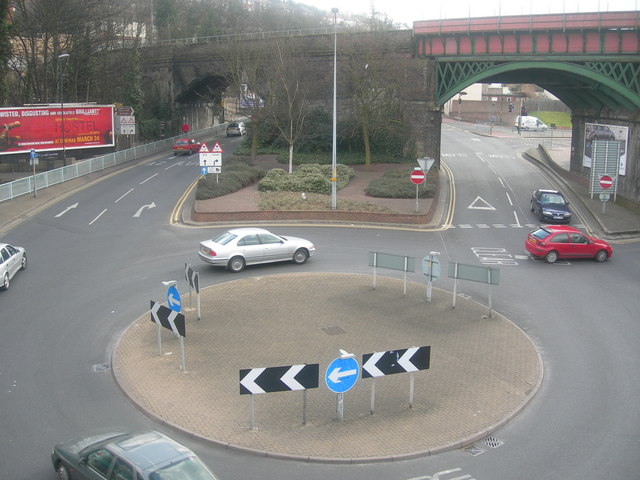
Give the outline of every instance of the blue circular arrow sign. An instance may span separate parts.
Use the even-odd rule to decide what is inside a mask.
[[[179,292],[175,286],[170,286],[167,291],[167,303],[170,309],[180,313],[181,307],[181,301]]]
[[[326,371],[325,380],[327,387],[332,391],[336,393],[342,393],[347,391],[353,387],[358,379],[359,371],[359,366],[357,362],[354,358],[336,358],[329,366]]]

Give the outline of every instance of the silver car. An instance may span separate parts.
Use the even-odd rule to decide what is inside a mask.
[[[210,240],[201,242],[198,254],[201,260],[212,265],[223,266],[233,272],[241,272],[246,265],[286,261],[292,261],[297,264],[303,264],[316,251],[313,243],[307,240],[295,237],[277,235],[261,228],[237,228],[225,232]]]
[[[227,137],[236,136],[241,136],[245,134],[246,130],[245,126],[243,122],[231,122],[226,128],[226,135]]]
[[[19,270],[23,270],[27,268],[27,256],[24,248],[1,243],[0,244],[0,289],[5,290],[9,290],[10,281]]]
[[[164,480],[183,479],[216,480],[215,476],[192,451],[170,438],[156,431],[150,431],[137,434],[110,432],[98,434],[80,440],[56,445],[51,455],[52,462],[60,480],[100,479],[105,478],[120,480]]]

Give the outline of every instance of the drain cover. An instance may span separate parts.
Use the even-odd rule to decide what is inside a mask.
[[[492,436],[491,436],[484,438],[484,444],[489,447],[491,448],[495,448],[499,447],[503,445],[502,441]]]
[[[346,332],[339,326],[328,326],[330,327],[325,327],[321,329],[327,334],[330,335],[334,335],[345,334]]]
[[[101,364],[97,364],[93,365],[92,370],[94,373],[98,373],[107,371],[110,369],[110,365],[107,363],[103,363]]]

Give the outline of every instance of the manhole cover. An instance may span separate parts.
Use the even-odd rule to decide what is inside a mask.
[[[328,326],[330,327],[325,327],[321,329],[327,334],[330,335],[334,335],[345,334],[346,332],[339,326]]]

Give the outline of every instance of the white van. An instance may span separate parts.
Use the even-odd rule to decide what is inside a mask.
[[[517,116],[514,125],[514,129],[519,127],[523,130],[528,131],[546,131],[549,127],[536,117],[530,116]]]

